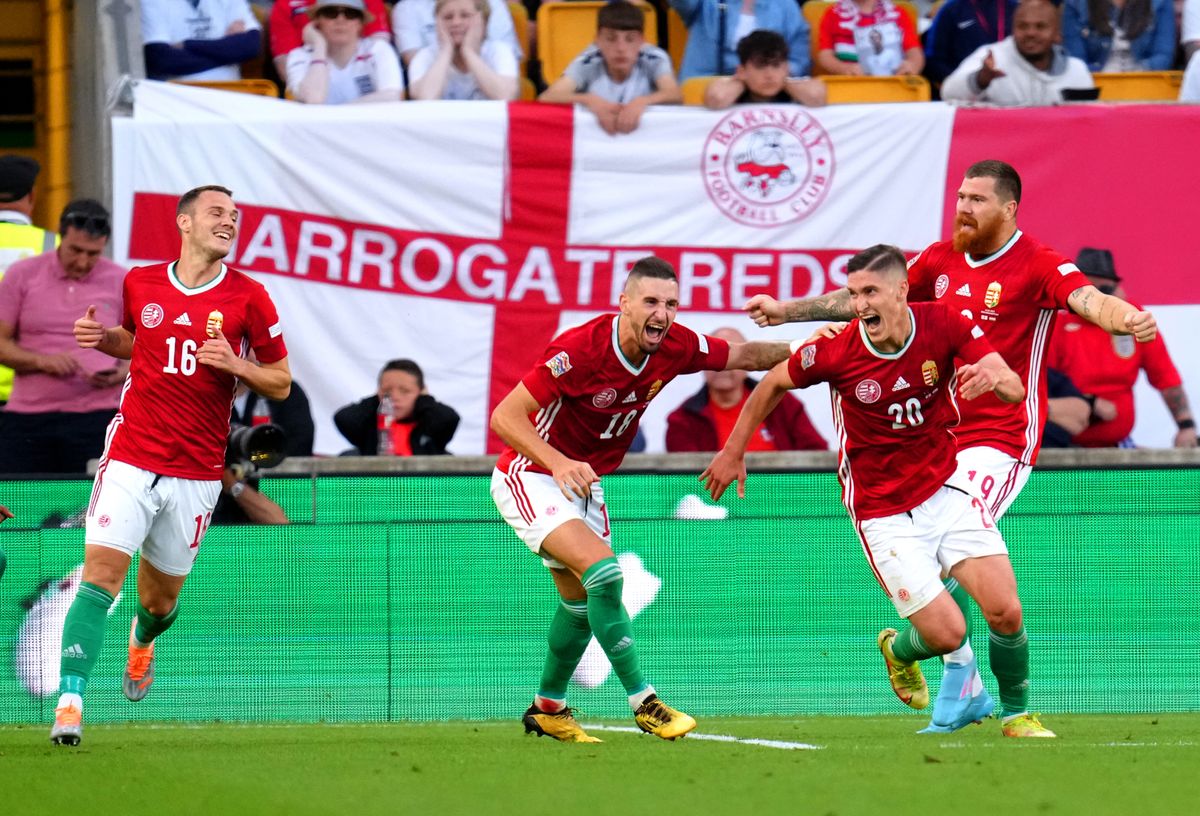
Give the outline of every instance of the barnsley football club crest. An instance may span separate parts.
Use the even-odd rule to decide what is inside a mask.
[[[701,169],[706,190],[714,205],[731,220],[754,227],[774,227],[803,219],[816,210],[826,198],[832,183],[834,164],[833,147],[828,134],[816,118],[796,106],[756,107],[740,108],[724,117],[710,133],[704,146]]]
[[[646,403],[652,400],[663,386],[663,382],[660,378],[652,384],[646,396]]]
[[[870,404],[876,402],[882,394],[882,389],[879,383],[872,379],[868,379],[860,382],[855,389],[856,396],[861,403]]]
[[[161,306],[155,303],[149,303],[143,309],[141,315],[141,320],[144,327],[150,329],[157,327],[161,323],[164,318],[164,311]]]
[[[932,360],[926,360],[922,365],[922,375],[923,381],[926,385],[931,387],[937,384],[939,380],[939,374],[936,362]]]
[[[989,284],[985,294],[984,302],[989,309],[993,309],[1000,303],[1001,290],[1001,286],[998,282],[994,281]]]
[[[550,371],[555,378],[560,377],[572,369],[568,353],[563,350],[545,362],[545,365]]]
[[[612,388],[607,388],[593,396],[592,402],[596,408],[603,409],[613,404],[617,398],[617,392]]]
[[[948,289],[949,285],[949,278],[947,274],[942,274],[936,279],[935,286],[935,296],[938,300],[943,297]]]

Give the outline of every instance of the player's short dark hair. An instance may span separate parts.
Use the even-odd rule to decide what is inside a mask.
[[[678,282],[678,278],[674,268],[670,263],[655,256],[648,256],[636,262],[629,273],[626,282],[626,286],[641,278],[652,278]]]
[[[737,54],[741,65],[753,65],[757,66],[770,65],[788,61],[789,57],[789,50],[787,41],[782,35],[775,31],[760,29],[750,33],[737,42]]]
[[[190,190],[181,196],[178,202],[177,209],[177,215],[192,212],[196,200],[205,192],[212,191],[224,194],[232,198],[232,191],[220,185],[204,185]]]
[[[907,261],[902,251],[893,245],[877,244],[857,252],[849,261],[846,268],[847,273],[862,271],[884,272],[897,269],[906,274],[907,268]]]
[[[78,229],[93,238],[108,238],[111,234],[111,217],[108,211],[99,201],[92,199],[75,199],[66,205],[60,216],[58,232],[60,236],[65,236],[68,228]]]
[[[605,28],[621,31],[633,31],[644,32],[645,26],[645,15],[642,8],[626,0],[613,0],[600,8],[597,17],[597,30]]]
[[[419,365],[411,359],[402,358],[388,361],[380,371],[380,379],[384,373],[391,371],[399,371],[407,373],[413,376],[417,381],[419,388],[424,389],[425,385],[423,372]]]
[[[1005,162],[997,160],[984,160],[971,165],[967,170],[964,177],[968,179],[977,178],[993,178],[995,190],[999,198],[1003,201],[1012,200],[1020,204],[1022,187],[1019,175],[1013,167]]]

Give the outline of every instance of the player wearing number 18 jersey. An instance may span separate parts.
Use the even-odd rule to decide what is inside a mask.
[[[652,256],[634,265],[620,299],[620,314],[600,316],[556,338],[533,369],[495,409],[491,426],[509,446],[501,456],[492,478],[491,493],[506,522],[549,569],[562,599],[550,626],[549,648],[538,693],[524,717],[525,730],[564,741],[598,742],[579,727],[566,704],[566,686],[594,633],[626,690],[638,727],[665,739],[676,739],[695,727],[695,719],[664,704],[641,672],[629,617],[622,604],[623,574],[613,551],[600,477],[617,469],[633,438],[642,412],[664,386],[679,374],[704,370],[763,370],[787,358],[789,348],[785,343],[735,343],[695,333],[674,322],[678,301],[678,282],[672,266]]]
[[[278,316],[263,286],[221,263],[236,239],[238,212],[227,189],[210,185],[187,192],[178,203],[176,223],[183,239],[177,262],[136,269],[127,276],[124,289],[125,314],[121,326],[106,327],[96,320],[94,306],[74,326],[77,344],[132,361],[118,411],[110,426],[87,512],[84,566],[80,587],[66,617],[62,640],[60,696],[50,737],[57,744],[78,745],[82,731],[82,695],[102,645],[107,616],[136,552],[141,552],[137,584],[139,602],[130,632],[123,693],[133,701],[144,699],[154,678],[154,642],[177,618],[179,592],[193,564],[219,494],[234,390],[239,380],[264,397],[281,400],[289,394],[291,377]],[[253,347],[259,364],[245,359]]]
[[[914,709],[929,705],[928,691],[916,661],[951,651],[960,645],[966,634],[965,616],[940,581],[943,573],[951,574],[981,606],[992,633],[991,663],[1010,722],[1003,731],[1010,736],[1054,736],[1027,712],[1028,650],[1012,568],[990,512],[968,482],[956,477],[953,391],[969,402],[992,393],[1011,404],[1026,396],[1018,376],[989,345],[980,329],[942,304],[908,304],[904,255],[896,248],[879,244],[855,255],[848,264],[848,294],[858,319],[833,339],[819,338],[801,347],[787,363],[774,368],[751,394],[725,447],[702,475],[715,499],[736,479],[744,495],[746,444],[753,430],[791,387],[830,382],[841,449],[839,472],[846,502],[874,574],[898,611],[911,624],[901,633],[885,628],[878,637],[895,693]],[[964,725],[989,714],[992,702],[985,695],[959,712]],[[953,372],[956,358],[968,363]]]

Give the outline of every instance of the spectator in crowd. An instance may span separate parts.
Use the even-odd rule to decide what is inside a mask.
[[[1088,425],[1092,408],[1085,396],[1063,372],[1047,367],[1048,400],[1047,417],[1044,427],[1041,448],[1066,448],[1071,446],[1071,438],[1085,429]]]
[[[1180,39],[1183,52],[1183,59],[1185,64],[1190,64],[1191,58],[1200,48],[1200,0],[1184,0],[1182,10],[1180,29]]]
[[[1012,35],[994,45],[983,45],[963,61],[943,83],[941,94],[946,101],[983,102],[998,105],[1051,105],[1062,101],[1064,89],[1094,88],[1094,82],[1085,64],[1077,58],[1069,56],[1057,42],[1059,35],[1058,10],[1047,0],[1021,0],[1014,15]]]
[[[968,56],[981,47],[1000,42],[1010,33],[1018,0],[945,0],[925,35],[926,75],[933,83],[941,83]]]
[[[40,170],[40,164],[32,158],[10,154],[0,155],[0,281],[10,265],[14,262],[53,250],[57,243],[57,235],[53,232],[34,226],[32,220],[35,199],[34,186]],[[0,365],[0,407],[8,400],[12,389],[13,373],[11,368]]]
[[[13,264],[0,282],[0,361],[16,371],[10,402],[0,417],[0,473],[85,473],[88,460],[99,457],[104,449],[106,428],[116,412],[129,364],[92,349],[79,348],[73,334],[74,318],[93,304],[101,321],[116,325],[122,313],[122,288],[126,269],[101,256],[111,233],[109,214],[99,202],[87,198],[70,202],[61,215],[59,227],[62,243],[55,249]]]
[[[794,0],[743,0],[740,4],[723,2],[719,0],[670,0],[670,4],[679,14],[688,29],[689,35],[679,74],[681,81],[697,76],[731,75],[738,64],[736,45],[747,35],[756,30],[765,29],[780,33],[788,43],[789,75],[799,77],[810,74],[809,41],[809,27]]]
[[[1170,69],[1174,64],[1177,41],[1173,0],[1064,0],[1062,7],[1062,43],[1069,54],[1084,61],[1092,72],[1120,72],[1162,70]]]
[[[631,132],[638,127],[643,111],[651,104],[677,104],[683,100],[668,54],[657,46],[646,44],[644,36],[645,19],[642,8],[626,0],[613,0],[598,11],[596,41],[576,57],[563,73],[540,97],[542,102],[583,104],[594,114],[601,128],[611,135]]]
[[[176,78],[199,81],[232,81],[240,79],[240,64],[260,56],[262,45],[260,27],[246,0],[141,0],[141,21],[147,77],[162,80]]]
[[[446,449],[458,426],[459,416],[454,409],[435,400],[427,390],[422,370],[417,363],[407,358],[388,361],[379,376],[377,393],[338,410],[333,419],[339,431],[356,449],[350,452],[362,455],[378,455],[381,434],[386,433],[394,455],[438,455],[447,453]],[[392,412],[390,420],[382,422],[380,406],[383,399],[391,400]],[[390,429],[380,427],[390,425]]]
[[[271,8],[268,28],[269,42],[275,70],[284,83],[288,82],[287,67],[288,57],[292,51],[304,45],[303,30],[313,21],[308,12],[315,0],[274,0]],[[375,38],[390,43],[392,35],[387,22],[387,10],[382,0],[365,0],[365,15],[362,33],[363,38]]]
[[[408,68],[411,98],[421,100],[443,99],[450,100],[513,100],[519,94],[518,63],[509,45],[485,38],[490,9],[489,0],[437,0],[435,7],[437,42],[420,49],[413,57]]]
[[[363,36],[364,25],[374,19],[361,0],[318,0],[306,11],[313,21],[302,30],[304,45],[289,54],[287,63],[288,89],[297,101],[314,104],[335,104],[398,101],[402,98],[404,85],[399,61],[390,44],[384,39]]]
[[[787,41],[777,32],[757,29],[739,41],[737,48],[739,64],[733,76],[716,79],[706,87],[704,105],[712,110],[723,110],[735,104],[760,103],[797,103],[810,106],[823,106],[828,98],[824,82],[805,77],[788,77],[789,63]]]
[[[889,0],[839,0],[826,10],[821,20],[815,63],[820,73],[862,76],[919,75],[924,67],[925,58],[916,29],[916,22],[907,10],[897,7]]]
[[[1183,79],[1179,98],[1179,102],[1200,103],[1200,52],[1195,52],[1189,60]]]
[[[757,381],[744,370],[704,371],[705,385],[667,417],[666,448],[667,452],[708,452],[722,449]],[[810,450],[826,450],[828,445],[811,423],[800,400],[789,392],[758,427],[748,443],[748,452]],[[734,328],[720,328],[711,335],[733,343],[746,343],[745,337]]]
[[[423,48],[438,45],[437,26],[435,18],[436,0],[401,0],[392,7],[392,24],[395,46],[405,65],[409,65],[417,52]],[[524,57],[515,31],[513,19],[507,3],[502,0],[488,0],[489,10],[486,22],[486,40],[508,46],[518,63]]]
[[[1179,375],[1168,353],[1161,333],[1149,343],[1137,343],[1128,335],[1111,336],[1072,313],[1060,314],[1050,343],[1049,364],[1067,374],[1090,402],[1095,401],[1088,427],[1073,437],[1073,444],[1085,447],[1111,447],[1120,445],[1129,437],[1135,422],[1134,386],[1140,371],[1145,371],[1151,385],[1159,391],[1178,428],[1174,441],[1175,447],[1197,447],[1197,436],[1194,419]],[[1076,260],[1077,266],[1101,292],[1125,298],[1111,252],[1105,249],[1083,248]],[[1111,402],[1115,408],[1115,417],[1096,409],[1102,399]]]

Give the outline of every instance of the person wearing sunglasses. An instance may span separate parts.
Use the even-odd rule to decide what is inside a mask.
[[[289,53],[287,66],[288,92],[297,101],[312,104],[337,104],[397,101],[403,98],[404,85],[398,57],[388,42],[379,38],[363,36],[364,26],[374,21],[374,16],[365,7],[363,0],[317,0],[307,11],[312,20],[303,30],[303,46]]]
[[[287,63],[290,53],[303,45],[303,30],[311,21],[308,11],[315,0],[274,0],[267,25],[269,45],[274,67],[283,83],[288,82]],[[388,21],[387,8],[382,0],[365,0],[365,10],[374,20],[364,24],[363,37],[377,38],[390,43],[393,35]]]
[[[0,418],[0,474],[85,473],[88,461],[102,454],[106,428],[116,412],[129,363],[75,344],[72,328],[77,315],[94,303],[101,318],[115,324],[121,314],[124,268],[102,256],[112,231],[109,214],[102,204],[89,198],[70,201],[58,222],[61,242],[57,248],[13,264],[0,282],[0,361],[16,371],[11,398]]]
[[[182,79],[193,81],[235,81],[241,79],[240,65],[259,56],[262,49],[261,27],[246,0],[141,0],[141,21],[147,77],[155,80]]]

